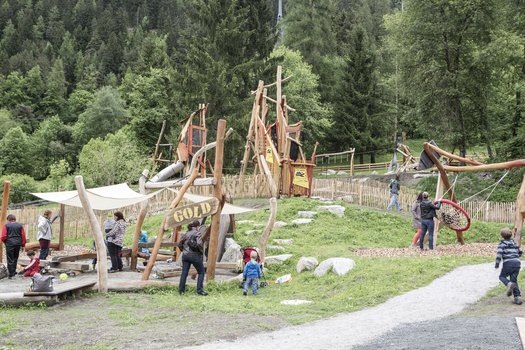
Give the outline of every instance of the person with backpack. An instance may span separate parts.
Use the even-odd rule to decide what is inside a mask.
[[[434,219],[436,216],[436,210],[439,210],[441,207],[441,201],[438,200],[436,204],[429,200],[429,194],[426,192],[422,192],[422,200],[420,204],[421,226],[421,234],[419,240],[419,246],[422,251],[424,248],[424,242],[425,236],[428,230],[429,250],[433,250]]]
[[[186,290],[186,281],[191,266],[193,265],[198,274],[197,283],[197,294],[203,296],[209,295],[204,290],[203,286],[204,280],[203,248],[203,242],[201,238],[201,234],[199,230],[200,223],[197,219],[188,225],[188,231],[181,238],[178,244],[179,249],[182,251],[182,271],[179,284],[179,294],[184,294]]]
[[[10,213],[7,217],[7,223],[3,226],[1,236],[1,240],[5,245],[7,261],[8,278],[11,279],[16,275],[16,268],[19,255],[21,248],[25,247],[26,243],[26,238],[24,228],[21,224],[16,222],[16,216]]]
[[[387,207],[387,210],[391,210],[392,206],[395,204],[396,207],[398,211],[402,210],[398,201],[398,199],[400,188],[400,184],[399,179],[400,181],[399,175],[396,175],[395,179],[391,180],[389,187],[391,198],[390,196],[390,201]]]

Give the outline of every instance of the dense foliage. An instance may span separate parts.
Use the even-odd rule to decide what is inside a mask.
[[[474,145],[483,145],[491,159],[511,159],[525,156],[525,126],[523,114],[523,93],[525,78],[525,8],[520,0],[428,0],[357,0],[284,1],[284,19],[277,22],[277,0],[131,0],[0,0],[0,175],[25,174],[37,180],[49,179],[49,187],[58,187],[56,166],[70,173],[81,173],[98,185],[137,178],[146,159],[152,153],[163,119],[168,122],[168,133],[175,140],[180,121],[202,102],[209,103],[209,135],[212,139],[217,119],[224,117],[235,130],[226,149],[226,170],[239,168],[243,140],[247,132],[254,89],[259,79],[272,83],[278,63],[292,80],[284,86],[288,104],[298,110],[289,114],[292,121],[304,120],[305,150],[309,153],[315,140],[320,142],[319,151],[342,151],[355,146],[357,153],[371,153],[372,162],[376,154],[392,148],[395,137],[404,131],[411,137],[434,139],[441,145],[464,154]],[[107,151],[117,140],[126,165],[106,164],[116,173],[108,177],[94,169],[95,157],[110,164],[119,158]]]

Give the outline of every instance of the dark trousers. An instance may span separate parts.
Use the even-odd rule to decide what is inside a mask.
[[[43,239],[39,239],[40,251],[39,258],[40,260],[44,260],[48,257],[50,244],[51,241],[49,240]]]
[[[521,264],[517,261],[515,262],[511,261],[507,263],[503,263],[499,279],[506,287],[509,282],[513,282],[516,286],[513,291],[514,297],[522,296],[517,282],[517,278],[519,274]],[[509,279],[506,278],[509,277]]]
[[[21,248],[21,245],[6,245],[6,253],[7,261],[8,277],[12,277],[16,275],[16,271],[17,261],[19,257],[19,253]]]
[[[111,242],[107,242],[107,246],[110,257],[111,263],[112,265],[111,270],[121,270],[123,269],[123,265],[121,257],[121,253],[122,247]]]
[[[198,272],[197,287],[197,293],[203,292],[204,270],[203,258],[201,254],[182,254],[182,262],[183,266],[179,284],[179,292],[184,293],[186,289],[186,281],[191,265],[193,265]]]
[[[427,231],[428,229],[429,239],[429,249],[432,250],[433,248],[433,242],[434,224],[434,220],[432,219],[423,219],[421,225],[421,234],[419,242],[420,249],[423,249],[424,239]]]

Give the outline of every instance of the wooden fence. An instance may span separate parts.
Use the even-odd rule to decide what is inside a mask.
[[[389,166],[391,162],[382,162],[380,163],[373,163],[357,164],[353,164],[353,170],[351,164],[340,165],[318,164],[314,169],[314,174],[326,174],[327,170],[332,170],[336,172],[344,172],[349,175],[353,173],[364,172],[370,172],[375,171],[380,172],[384,172],[388,171]]]
[[[222,185],[224,191],[231,194],[233,198],[245,198],[270,197],[270,193],[266,184],[266,179],[263,174],[245,176],[244,186],[240,186],[239,180],[239,176],[224,176]],[[59,204],[53,203],[42,207],[30,206],[18,209],[13,209],[8,211],[9,214],[13,214],[17,217],[17,221],[23,224],[28,239],[33,242],[36,241],[38,218],[46,208],[53,211],[53,216],[59,213]],[[66,238],[90,237],[92,235],[88,220],[82,208],[66,206],[65,211],[64,230]],[[164,190],[149,200],[149,208],[147,216],[155,215],[164,211],[175,197],[175,193],[168,190]],[[122,212],[126,220],[131,223],[135,222],[140,210],[140,203],[134,205],[118,209]],[[202,186],[198,187],[191,187],[189,192],[195,194],[207,196],[212,196],[213,192],[213,186]],[[97,211],[95,213],[102,227],[104,221],[109,213],[113,213],[114,211]],[[58,218],[53,227],[53,232],[54,240],[58,238],[59,222]]]
[[[330,199],[337,199],[345,197],[346,200],[355,204],[380,209],[386,209],[389,202],[390,194],[387,184],[372,180],[367,180],[365,183],[358,180],[346,179],[314,179],[313,184],[312,196],[317,196]],[[516,206],[516,202],[490,202],[471,201],[460,204],[470,215],[472,219],[482,221],[504,223],[510,225],[514,223]],[[416,198],[419,192],[402,186],[398,200],[402,209],[406,211],[410,211],[413,202]]]

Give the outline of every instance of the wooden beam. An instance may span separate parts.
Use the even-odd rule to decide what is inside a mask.
[[[224,138],[226,126],[226,122],[224,119],[220,119],[217,128],[217,144],[215,152],[214,174],[215,184],[213,196],[220,201],[222,200],[222,188],[221,184],[223,164],[224,146]],[[208,267],[206,271],[206,277],[207,281],[213,280],[215,277],[215,269],[217,260],[218,252],[217,252],[221,211],[219,211],[212,215],[211,223],[210,238],[208,246]]]
[[[2,203],[0,217],[0,228],[4,229],[3,228],[6,223],[7,212],[9,199],[10,189],[10,181],[5,180],[3,186],[3,190]],[[3,243],[0,239],[0,262],[4,261],[3,260]]]
[[[465,163],[473,165],[483,165],[480,162],[462,157],[455,155],[444,150],[436,146],[429,143],[424,143],[429,146],[427,147],[429,148],[440,154],[440,155],[448,157],[450,159],[454,159],[459,161]]]
[[[186,179],[182,180],[177,180],[158,182],[148,182],[144,185],[146,189],[154,189],[172,187],[176,188],[185,186],[189,180]],[[214,186],[215,182],[214,178],[207,178],[205,179],[197,179],[191,184],[194,186]]]
[[[516,205],[516,213],[514,229],[516,243],[521,246],[521,240],[523,229],[523,225],[525,217],[524,211],[525,209],[525,173],[524,175],[521,186],[517,196]]]
[[[454,166],[442,165],[443,169],[450,172],[462,172],[485,171],[509,169],[516,167],[525,167],[525,158],[520,160],[516,160],[507,162],[486,164],[469,166]]]
[[[83,177],[81,176],[75,176],[75,182],[80,201],[85,212],[88,217],[91,229],[95,237],[95,243],[97,251],[97,262],[98,266],[97,270],[98,284],[98,292],[107,292],[108,289],[107,284],[108,279],[107,256],[107,249],[101,229],[90,203],[84,186]]]
[[[138,216],[134,233],[133,238],[133,243],[132,247],[131,256],[130,268],[132,271],[136,269],[138,257],[138,241],[139,241],[143,223],[146,216],[147,215],[149,200],[141,203],[141,208]],[[149,192],[145,187],[149,172],[146,168],[142,173],[139,179],[139,192],[142,194],[146,194]]]
[[[271,196],[273,196],[269,199],[270,207],[270,215],[264,230],[259,240],[260,256],[262,262],[263,262],[266,254],[266,246],[272,230],[275,223],[277,210],[277,200],[278,190],[276,185],[273,179],[265,158],[263,155],[260,155],[262,167],[262,169],[267,179],[268,186],[270,187]]]
[[[166,214],[159,227],[155,243],[150,258],[142,276],[142,280],[148,280],[156,260],[157,256],[159,250],[161,245],[164,232],[165,221],[167,220]],[[180,190],[177,194],[176,198],[173,200],[168,209],[175,208],[182,200],[184,195],[187,190],[192,184],[199,174],[198,169],[193,169],[193,170],[188,180]]]
[[[58,250],[62,251],[63,249],[64,251],[64,243],[65,233],[64,229],[65,219],[65,206],[64,204],[60,204],[59,214],[60,218],[59,229],[59,245]]]

